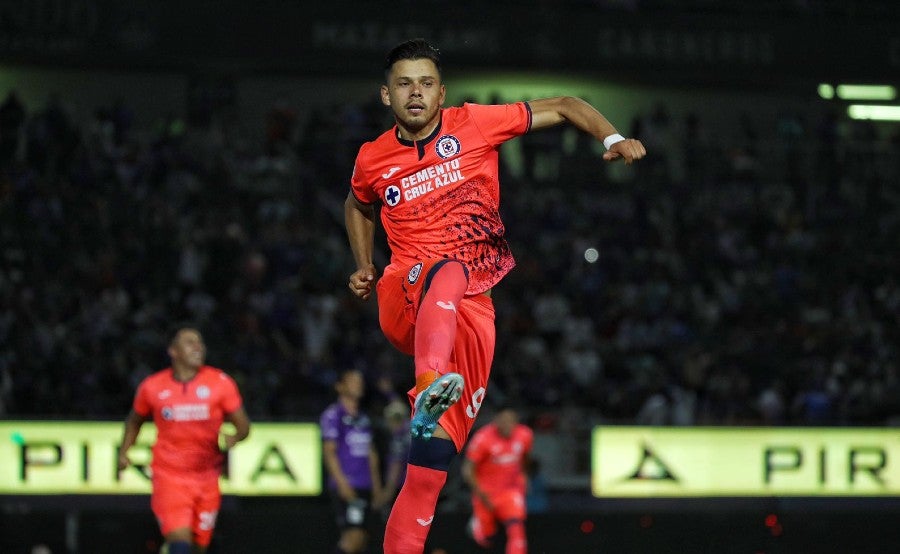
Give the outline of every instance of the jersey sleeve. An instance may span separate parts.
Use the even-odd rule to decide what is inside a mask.
[[[242,399],[236,383],[233,378],[224,373],[220,373],[221,385],[223,391],[222,406],[224,413],[229,414],[234,412],[240,408],[242,404]]]
[[[355,162],[353,173],[351,177],[351,192],[357,200],[364,204],[373,204],[379,199],[372,186],[371,180],[368,178],[366,170],[366,145],[364,144],[360,149]]]
[[[481,134],[487,142],[494,146],[498,146],[506,141],[526,133],[530,129],[532,120],[530,107],[525,101],[512,104],[484,105],[468,103],[464,105]]]
[[[338,440],[340,432],[337,410],[328,409],[320,416],[320,421],[321,435],[323,440]]]
[[[152,405],[150,401],[149,388],[147,380],[143,380],[139,385],[135,395],[132,407],[135,413],[145,418],[151,415],[152,409]]]

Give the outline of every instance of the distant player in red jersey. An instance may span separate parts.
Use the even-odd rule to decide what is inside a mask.
[[[493,421],[477,431],[472,437],[466,450],[461,472],[464,479],[471,487],[473,512],[470,529],[473,538],[481,547],[489,548],[498,530],[498,522],[506,529],[506,554],[524,554],[527,550],[525,527],[526,511],[526,469],[533,443],[533,431],[526,425],[519,423],[517,411],[511,408],[505,408],[496,415]]]
[[[175,335],[167,348],[173,366],[148,376],[138,387],[132,409],[125,422],[123,439],[119,451],[119,469],[123,470],[129,465],[128,450],[134,444],[143,423],[152,419],[157,428],[157,438],[152,451],[152,487],[151,506],[165,539],[169,554],[204,553],[210,544],[221,500],[218,481],[225,455],[219,445],[220,428],[224,420],[234,424],[236,434],[224,434],[224,447],[226,451],[249,435],[250,423],[235,381],[219,369],[205,365],[205,346],[201,335],[196,329],[182,328]]]
[[[494,310],[489,291],[515,266],[499,215],[498,149],[503,142],[528,132],[568,122],[605,143],[604,160],[624,159],[629,164],[646,154],[640,141],[623,138],[601,113],[582,100],[572,97],[557,97],[503,105],[477,105],[443,108],[445,96],[438,51],[421,38],[401,43],[389,52],[385,67],[386,82],[381,88],[381,101],[392,110],[397,125],[359,149],[345,206],[345,224],[357,269],[349,277],[349,287],[359,298],[368,299],[377,287],[380,325],[388,340],[400,350],[415,357],[415,387],[409,391],[413,409],[410,452],[406,479],[394,504],[385,532],[384,549],[389,554],[422,553],[449,463],[463,447],[485,395],[495,344]],[[378,281],[373,259],[375,203],[382,203],[381,220],[391,252],[391,261]]]

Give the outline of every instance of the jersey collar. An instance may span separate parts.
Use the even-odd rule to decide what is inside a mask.
[[[438,125],[435,128],[428,136],[423,139],[416,141],[400,138],[399,129],[396,125],[394,131],[394,135],[399,143],[404,146],[416,148],[419,161],[425,156],[425,147],[435,139],[441,130],[442,122],[443,108],[440,112],[440,117]]]

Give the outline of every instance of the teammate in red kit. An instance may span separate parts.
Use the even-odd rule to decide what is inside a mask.
[[[503,105],[467,105],[443,108],[445,94],[438,51],[421,38],[397,45],[387,56],[381,99],[392,111],[397,125],[360,148],[345,205],[345,225],[357,269],[349,277],[349,287],[359,298],[368,299],[377,288],[380,325],[390,343],[415,359],[415,385],[409,394],[413,407],[407,477],[393,507],[385,532],[384,549],[389,554],[422,553],[449,464],[463,447],[485,395],[495,344],[494,308],[489,292],[515,266],[499,215],[498,149],[503,142],[529,132],[568,122],[606,144],[605,160],[623,159],[629,164],[646,154],[640,141],[623,138],[599,111],[576,97],[557,97]],[[375,203],[382,203],[381,220],[391,252],[391,261],[377,281],[373,259]]]
[[[489,548],[498,530],[498,522],[506,529],[506,554],[524,554],[527,550],[525,527],[526,511],[526,469],[533,443],[533,431],[526,425],[519,423],[517,411],[511,408],[505,408],[496,415],[493,422],[478,430],[472,437],[466,450],[461,472],[472,491],[473,514],[470,525],[471,536],[482,547]]]
[[[196,329],[182,328],[175,334],[167,349],[173,365],[144,379],[138,387],[132,409],[125,422],[123,439],[119,451],[119,469],[123,470],[129,465],[128,450],[134,443],[144,422],[152,419],[157,427],[157,438],[152,451],[152,487],[151,506],[165,539],[169,554],[204,553],[210,543],[221,501],[218,477],[225,457],[219,445],[220,428],[224,420],[234,424],[236,433],[224,435],[224,449],[229,449],[249,435],[250,423],[235,381],[219,369],[205,365],[205,346],[201,335]]]

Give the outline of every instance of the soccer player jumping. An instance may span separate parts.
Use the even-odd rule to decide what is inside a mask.
[[[414,39],[397,45],[388,53],[380,99],[392,110],[397,125],[360,148],[345,205],[345,225],[357,269],[350,275],[349,286],[355,295],[366,300],[377,290],[380,325],[387,339],[401,351],[414,357],[415,386],[409,393],[413,403],[412,436],[406,480],[394,504],[385,532],[384,551],[389,554],[422,553],[450,462],[463,447],[485,396],[495,345],[494,307],[489,292],[515,265],[499,215],[498,149],[502,143],[525,133],[568,122],[605,143],[604,160],[624,159],[628,165],[646,155],[639,140],[623,138],[602,114],[578,97],[556,97],[502,105],[467,104],[443,109],[445,95],[439,52],[424,40]],[[382,203],[381,219],[392,257],[378,282],[373,261],[375,203]]]

